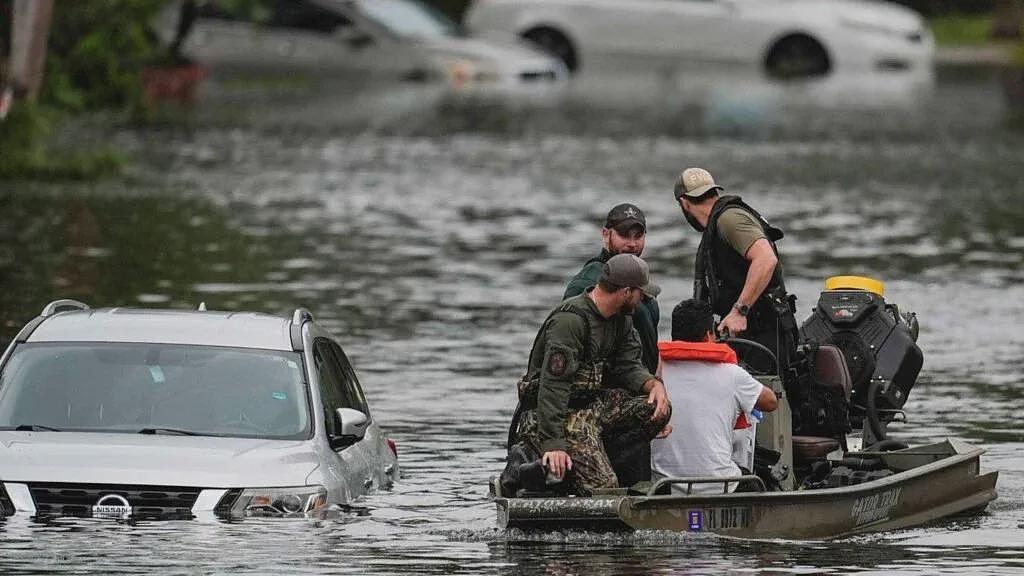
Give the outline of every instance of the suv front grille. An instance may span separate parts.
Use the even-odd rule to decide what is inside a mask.
[[[0,484],[0,518],[13,515],[15,511],[13,503],[6,492],[5,488],[1,482]]]
[[[92,517],[92,507],[104,496],[114,494],[124,497],[131,505],[133,518],[166,520],[173,519],[189,519],[193,517],[191,510],[202,488],[187,487],[89,484],[54,483],[29,483],[28,487],[34,500],[38,516],[47,517],[69,516],[87,518]]]

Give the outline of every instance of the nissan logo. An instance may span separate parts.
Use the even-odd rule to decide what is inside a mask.
[[[108,494],[100,497],[96,504],[92,506],[93,517],[124,519],[130,518],[132,512],[132,508],[127,499],[120,495],[116,494]]]

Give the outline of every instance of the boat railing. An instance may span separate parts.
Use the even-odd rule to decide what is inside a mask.
[[[730,483],[739,482],[751,482],[758,486],[759,491],[763,492],[767,490],[763,480],[759,477],[755,475],[739,475],[741,476],[723,477],[672,477],[662,478],[654,482],[646,494],[649,496],[656,496],[663,487],[682,484],[687,484],[686,494],[691,495],[694,484],[713,484],[718,483],[722,484],[723,490],[723,495],[729,493],[728,487]]]

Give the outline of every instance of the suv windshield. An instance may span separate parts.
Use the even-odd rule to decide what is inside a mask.
[[[435,9],[416,0],[363,0],[359,5],[364,13],[370,18],[398,35],[420,38],[430,38],[454,36],[460,36],[461,32],[457,24]]]
[[[309,437],[310,423],[307,395],[300,356],[293,352],[183,345],[107,343],[19,344],[0,376],[0,429],[47,429],[104,432],[162,433],[279,439],[301,439]]]

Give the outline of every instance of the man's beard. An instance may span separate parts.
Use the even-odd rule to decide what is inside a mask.
[[[699,221],[688,211],[683,209],[684,216],[687,221],[696,231],[701,232],[705,231],[705,226],[701,225]]]
[[[641,258],[642,255],[642,249],[628,250],[619,250],[614,248],[610,248],[609,251],[611,255],[626,254],[631,254]]]

